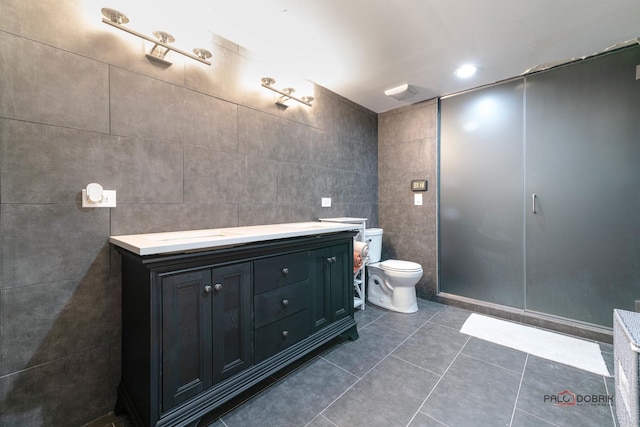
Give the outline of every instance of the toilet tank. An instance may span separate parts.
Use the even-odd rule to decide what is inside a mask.
[[[379,262],[381,258],[382,241],[383,229],[379,228],[367,228],[365,234],[366,238],[365,239],[369,247],[369,263]]]

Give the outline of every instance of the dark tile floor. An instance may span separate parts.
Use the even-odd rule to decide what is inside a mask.
[[[427,301],[419,300],[419,311],[414,314],[399,314],[368,305],[365,311],[355,311],[360,336],[359,340],[334,343],[293,367],[206,417],[200,425],[214,427],[283,426],[336,427],[372,426],[451,427],[510,426],[514,427],[567,426],[617,426],[614,408],[609,403],[562,406],[549,402],[565,389],[588,401],[594,396],[605,400],[614,394],[614,379],[600,376],[461,334],[459,330],[471,312]],[[613,346],[600,343],[609,372],[613,372]],[[119,427],[128,425],[127,418],[116,420],[114,425]]]

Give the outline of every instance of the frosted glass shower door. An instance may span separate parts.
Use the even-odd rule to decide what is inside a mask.
[[[522,308],[524,303],[523,208],[523,126],[523,79],[500,85],[441,99],[440,193],[440,292],[448,293],[509,306]]]
[[[612,326],[613,308],[634,309],[634,300],[640,297],[640,81],[635,81],[635,66],[640,63],[640,47],[611,55],[603,56],[549,72],[531,76],[526,79],[526,255],[526,309],[599,325]]]

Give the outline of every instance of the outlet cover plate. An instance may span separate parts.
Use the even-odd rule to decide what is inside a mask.
[[[96,202],[92,202],[87,199],[86,189],[82,189],[82,207],[85,208],[110,207],[116,207],[116,190],[103,190],[103,196],[102,201]]]

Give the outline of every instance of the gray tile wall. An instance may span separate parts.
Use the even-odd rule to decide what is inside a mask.
[[[379,141],[378,146],[379,161],[378,166],[379,191],[378,195],[379,209],[379,226],[384,229],[382,253],[383,259],[392,258],[416,262],[422,265],[424,273],[416,288],[418,296],[422,298],[433,299],[437,292],[437,114],[437,104],[436,99],[390,111],[379,115],[378,124]],[[414,179],[427,179],[429,188],[423,195],[423,206],[414,205],[413,193],[410,189],[410,182]]]
[[[107,244],[109,235],[313,220],[323,216],[367,216],[372,226],[378,225],[378,122],[375,114],[316,85],[314,107],[295,105],[279,111],[271,92],[261,87],[249,52],[212,34],[209,44],[214,55],[211,67],[172,54],[173,65],[163,70],[145,59],[143,41],[101,23],[99,11],[92,11],[96,22],[89,20],[83,0],[38,1],[35,0],[3,0],[0,9],[0,298],[0,425],[79,425],[112,411],[119,374],[121,285],[119,255]],[[79,192],[90,182],[100,182],[105,188],[117,190],[118,207],[111,209],[82,209]],[[320,208],[320,197],[332,197],[333,208]],[[255,74],[248,87],[243,76]]]

